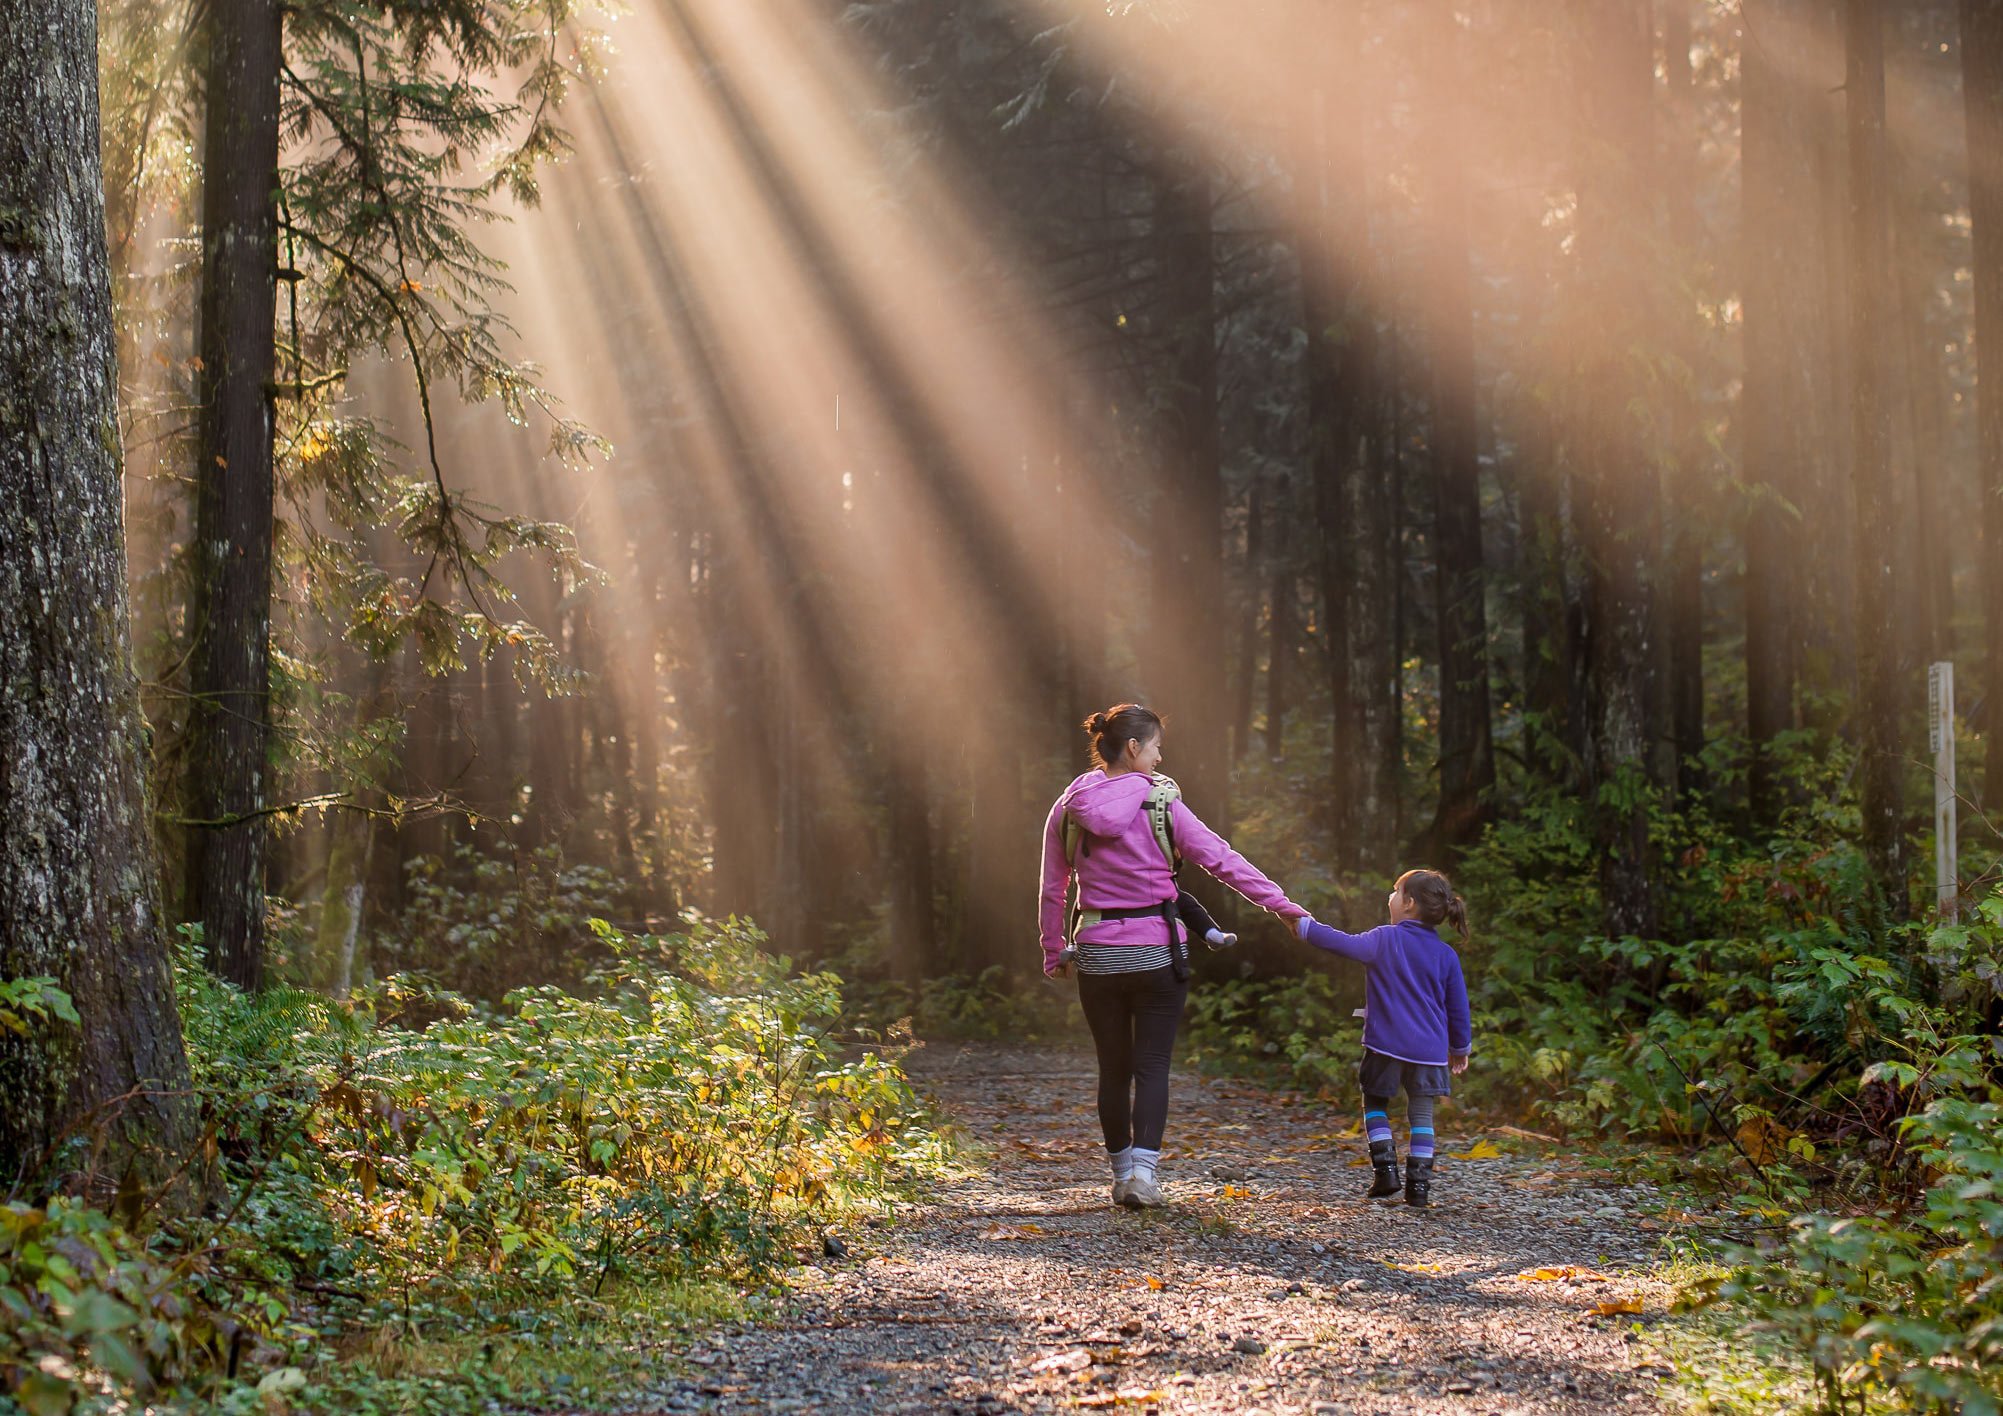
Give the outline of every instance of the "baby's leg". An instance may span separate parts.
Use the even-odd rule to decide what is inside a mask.
[[[1236,936],[1220,930],[1215,920],[1196,897],[1187,890],[1179,890],[1177,897],[1177,913],[1193,939],[1202,938],[1215,947],[1226,947],[1236,943]]]

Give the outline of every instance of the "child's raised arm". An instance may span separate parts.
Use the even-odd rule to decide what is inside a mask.
[[[1380,926],[1361,935],[1347,933],[1322,924],[1309,917],[1302,917],[1297,923],[1298,934],[1305,941],[1325,950],[1337,953],[1366,965],[1376,961],[1382,949],[1382,932],[1392,926]]]

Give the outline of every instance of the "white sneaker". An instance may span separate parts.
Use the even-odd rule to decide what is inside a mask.
[[[1155,1177],[1137,1173],[1127,1185],[1125,1197],[1118,1202],[1129,1208],[1136,1209],[1162,1207],[1167,1203]]]

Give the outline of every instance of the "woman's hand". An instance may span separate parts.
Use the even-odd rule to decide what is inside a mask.
[[[1466,1072],[1471,1058],[1464,1054],[1450,1057],[1450,1070],[1452,1074],[1457,1076]]]
[[[1067,962],[1057,962],[1052,964],[1047,964],[1044,971],[1047,978],[1055,980],[1067,979],[1071,973],[1071,965]]]

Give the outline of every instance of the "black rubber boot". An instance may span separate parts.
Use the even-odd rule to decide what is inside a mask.
[[[1427,1207],[1430,1202],[1430,1192],[1434,1161],[1433,1156],[1409,1158],[1407,1165],[1404,1189],[1406,1203],[1413,1207]]]
[[[1386,1142],[1375,1142],[1370,1145],[1370,1155],[1374,1169],[1373,1182],[1367,1193],[1368,1198],[1383,1198],[1397,1195],[1401,1187],[1400,1170],[1394,1146]]]

